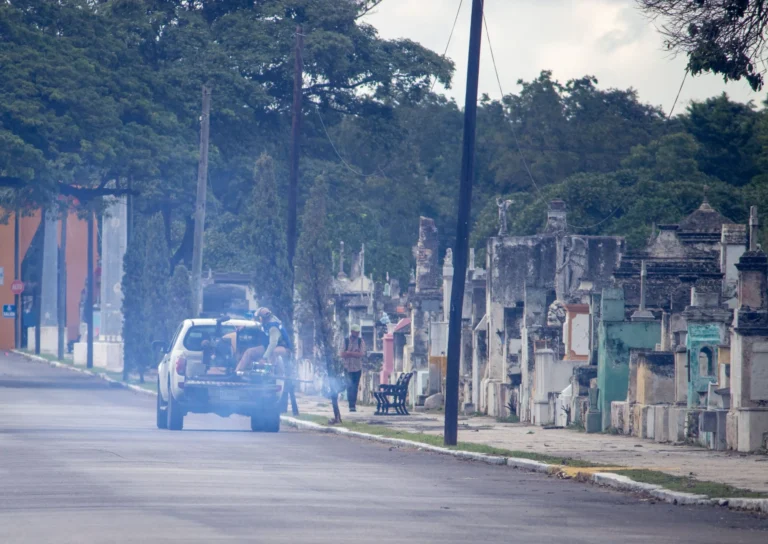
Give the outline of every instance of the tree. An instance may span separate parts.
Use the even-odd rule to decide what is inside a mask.
[[[175,268],[174,273],[170,280],[168,290],[169,332],[179,325],[183,320],[188,319],[193,315],[192,292],[192,287],[190,275],[188,270],[184,265],[180,265]]]
[[[284,206],[278,194],[273,161],[269,155],[263,153],[256,162],[254,169],[254,181],[250,203],[245,220],[245,245],[244,250],[250,256],[252,279],[255,294],[259,304],[268,307],[289,326],[292,322],[292,277],[287,258],[286,227],[282,211]]]
[[[151,355],[151,346],[148,342],[148,328],[149,324],[145,314],[145,297],[144,274],[146,254],[146,231],[143,221],[136,219],[123,261],[124,273],[122,283],[123,302],[122,304],[123,320],[124,362],[125,368],[123,377],[127,378],[132,371],[138,371],[142,377],[147,360]]]
[[[336,422],[341,421],[338,405],[338,383],[340,372],[340,364],[334,342],[335,338],[331,305],[333,274],[331,257],[332,253],[331,241],[327,227],[327,185],[323,176],[318,176],[311,189],[308,201],[301,219],[301,230],[297,246],[296,265],[296,284],[302,306],[306,309],[307,317],[314,323],[315,337],[315,344],[325,362],[330,388],[330,394]]]
[[[688,69],[694,75],[704,72],[720,73],[726,81],[745,78],[754,91],[761,90],[764,80],[762,69],[764,59],[766,32],[768,21],[768,6],[764,0],[637,0],[641,8],[649,16],[664,20],[661,27],[667,49],[676,53],[685,53],[688,57]]]
[[[138,373],[143,384],[146,369],[157,362],[157,354],[152,348],[152,341],[169,342],[172,330],[178,323],[171,323],[178,315],[174,313],[176,308],[171,306],[174,302],[185,305],[181,281],[173,283],[174,291],[169,293],[169,253],[165,240],[163,220],[159,213],[146,220],[141,219],[136,221],[124,260],[123,293],[123,312],[124,316],[123,335],[125,346],[125,365]],[[181,279],[182,272],[178,271],[177,281]]]
[[[733,101],[724,93],[719,96],[710,98],[702,102],[694,102],[689,105],[686,115],[681,116],[680,121],[685,128],[697,141],[701,150],[697,157],[701,171],[733,185],[746,185],[759,172],[755,161],[762,148],[756,137],[757,127],[760,116],[752,103],[744,104]]]
[[[171,312],[169,306],[169,271],[170,267],[169,252],[164,231],[164,223],[161,214],[156,214],[147,221],[146,250],[144,263],[143,278],[144,312],[149,326],[148,331],[148,342],[157,341],[169,342],[171,333]],[[158,362],[153,359],[150,363]]]

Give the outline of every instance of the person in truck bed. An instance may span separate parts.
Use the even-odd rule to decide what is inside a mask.
[[[269,308],[263,307],[256,311],[255,317],[256,321],[260,323],[264,331],[268,336],[268,342],[266,346],[260,345],[247,349],[244,353],[237,366],[236,370],[238,374],[243,374],[248,370],[252,368],[253,364],[262,361],[270,363],[274,365],[280,356],[286,362],[291,353],[291,343],[287,331],[283,328],[282,323],[271,311]]]

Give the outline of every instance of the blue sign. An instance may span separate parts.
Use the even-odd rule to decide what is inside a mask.
[[[6,318],[15,318],[16,316],[16,305],[3,305],[2,309],[3,317]]]

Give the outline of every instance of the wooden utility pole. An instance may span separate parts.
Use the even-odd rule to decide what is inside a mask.
[[[478,85],[484,0],[473,0],[466,89],[462,161],[456,244],[454,255],[454,276],[450,304],[446,384],[444,439],[445,445],[457,445],[457,436],[461,339],[463,302],[469,247],[470,216],[474,167]]]
[[[86,339],[87,353],[86,368],[93,368],[94,334],[94,323],[93,314],[95,285],[94,270],[94,216],[93,207],[89,201],[87,208],[87,278],[85,310],[85,315],[87,326],[87,335]]]
[[[293,99],[292,112],[292,138],[290,162],[290,177],[288,207],[287,238],[287,249],[289,265],[293,275],[294,269],[294,259],[297,240],[297,203],[300,148],[300,137],[302,106],[303,78],[303,35],[301,26],[296,26],[296,33]]]
[[[202,309],[202,269],[203,243],[205,220],[207,188],[210,116],[211,90],[207,85],[202,86],[202,108],[200,142],[200,150],[198,174],[194,231],[192,271],[193,297],[193,317],[199,316]]]
[[[61,219],[61,236],[59,264],[58,285],[58,302],[57,306],[58,316],[58,357],[60,361],[64,359],[67,340],[66,336],[66,312],[67,278],[66,253],[67,245],[67,225],[69,213],[68,201],[66,201]]]

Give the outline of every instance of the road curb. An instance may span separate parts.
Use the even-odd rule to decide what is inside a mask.
[[[415,449],[498,466],[505,465],[511,468],[545,474],[554,475],[562,472],[561,465],[549,464],[527,459],[489,455],[445,448],[404,439],[398,439],[354,431],[341,427],[326,426],[286,416],[281,416],[282,422],[296,429],[335,434],[399,446],[410,447]],[[734,498],[712,498],[702,495],[671,491],[658,485],[637,482],[623,475],[608,473],[576,472],[576,479],[620,491],[646,495],[667,503],[677,505],[710,505],[745,511],[768,513],[768,499]],[[105,374],[77,368],[57,361],[53,361],[17,350],[10,351],[32,361],[46,363],[53,367],[65,369],[98,378],[108,382],[113,386],[129,390],[143,395],[156,396],[157,392],[115,380]]]
[[[658,485],[637,482],[625,476],[611,473],[576,472],[576,476],[579,480],[614,489],[618,491],[642,494],[673,505],[707,505],[725,507],[732,509],[768,513],[768,499],[717,499],[703,495],[671,491]],[[326,426],[282,415],[281,420],[286,424],[298,429],[349,436],[377,442],[414,448],[419,450],[428,451],[464,459],[479,461],[494,465],[505,465],[511,468],[533,472],[554,475],[562,472],[561,465],[549,464],[527,459],[496,456],[449,449],[408,440],[385,437],[372,434],[353,431],[340,427]]]
[[[111,386],[130,390],[137,393],[145,395],[156,396],[156,392],[131,384],[127,384],[118,380],[113,379],[104,373],[96,372],[78,368],[58,361],[52,361],[45,358],[18,350],[10,350],[15,354],[36,362],[46,363],[53,367],[65,369],[86,375],[98,378],[108,382]]]
[[[324,426],[316,423],[309,422],[286,416],[281,416],[281,420],[288,425],[301,430],[310,430],[342,435],[352,437],[399,446],[411,447],[416,449],[448,455],[464,459],[482,462],[493,465],[503,465],[507,464],[507,458],[503,457],[471,452],[454,450],[408,440],[386,437],[354,431],[339,427]]]
[[[682,505],[705,505],[720,504],[717,500],[704,495],[677,492],[666,489],[658,485],[637,482],[625,476],[611,473],[593,473],[590,479],[595,484],[612,488],[623,491],[648,495],[668,503]]]

